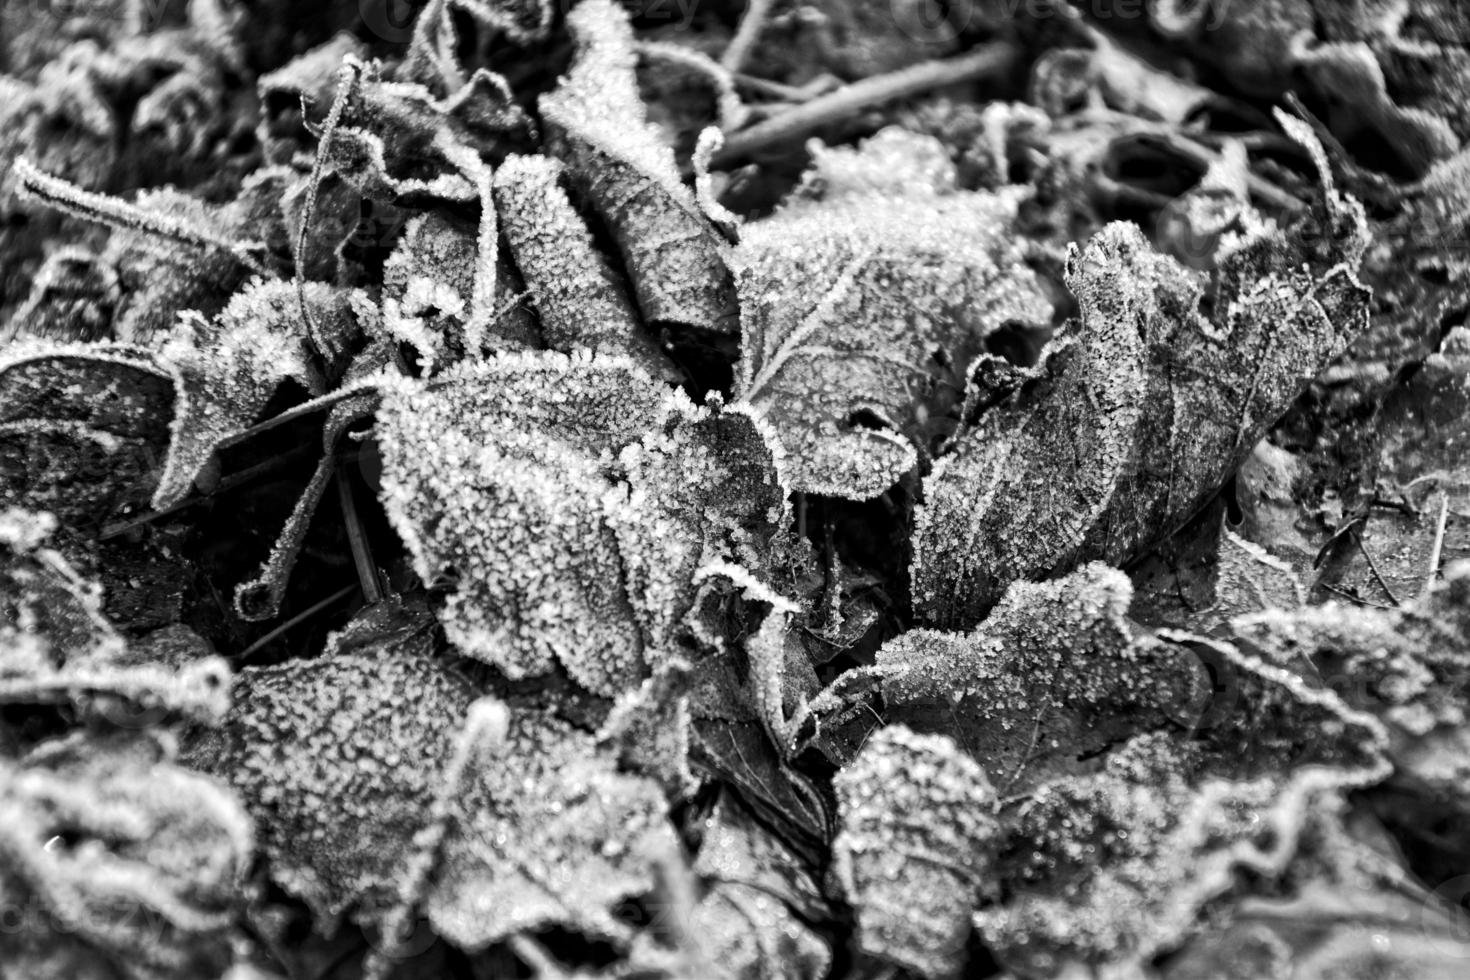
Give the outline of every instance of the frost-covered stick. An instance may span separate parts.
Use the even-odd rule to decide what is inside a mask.
[[[956,58],[929,61],[890,73],[867,78],[810,101],[748,128],[730,135],[727,144],[713,162],[718,166],[727,165],[769,146],[801,137],[824,125],[855,114],[861,110],[937,88],[1003,73],[1014,65],[1019,55],[1018,49],[1008,42],[992,42]]]
[[[214,248],[228,253],[257,275],[267,275],[267,270],[251,252],[264,250],[260,242],[241,243],[225,240],[172,216],[152,211],[113,197],[84,190],[63,179],[43,172],[27,159],[21,158],[14,165],[21,197],[34,199],[72,216],[116,228],[124,228],[204,248]]]
[[[740,69],[763,28],[775,0],[749,0],[739,24],[735,35],[721,56],[720,64],[729,71],[734,72]]]
[[[330,145],[349,100],[353,94],[363,66],[355,57],[347,56],[338,71],[335,93],[318,142],[295,239],[295,277],[299,310],[308,335],[314,342],[318,336],[306,297],[306,279],[302,272],[307,241],[317,206],[319,191],[325,172]],[[309,115],[304,95],[301,108],[303,121]]]

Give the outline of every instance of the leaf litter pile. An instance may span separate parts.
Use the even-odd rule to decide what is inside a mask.
[[[1470,965],[1470,325],[1470,20],[1456,0],[933,4],[895,0],[329,2],[99,0],[0,6],[0,978],[186,980],[814,978],[1462,978]]]

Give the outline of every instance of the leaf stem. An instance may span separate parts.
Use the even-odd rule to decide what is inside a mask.
[[[1430,556],[1428,575],[1422,594],[1426,596],[1430,594],[1438,577],[1447,525],[1448,511],[1448,495],[1442,487],[1440,493],[1440,511]]]
[[[722,54],[719,63],[731,73],[740,70],[759,36],[774,4],[774,0],[749,0],[733,38]]]
[[[768,147],[802,137],[828,124],[854,115],[862,110],[937,88],[1000,74],[1012,67],[1019,57],[1019,49],[1011,43],[998,41],[983,45],[961,56],[925,62],[893,72],[864,79],[817,98],[733,134],[711,163],[715,167],[726,167]]]

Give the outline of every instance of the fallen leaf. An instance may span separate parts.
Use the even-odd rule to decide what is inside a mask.
[[[566,17],[578,49],[571,69],[556,89],[539,100],[553,151],[563,159],[578,191],[602,217],[617,244],[643,318],[652,325],[686,326],[727,334],[735,329],[735,303],[730,274],[724,263],[725,243],[699,209],[692,192],[681,181],[671,148],[659,142],[657,130],[648,124],[635,75],[637,58],[627,13],[611,0],[583,0]]]
[[[901,725],[891,725],[876,732],[832,781],[838,800],[839,832],[832,845],[834,878],[856,912],[859,949],[928,978],[959,976],[970,928],[970,914],[986,881],[998,831],[995,815],[996,795],[980,766],[943,735],[917,735]]]
[[[928,413],[955,403],[972,361],[984,351],[985,337],[1009,323],[1041,329],[1050,322],[1050,309],[1013,236],[1017,197],[956,191],[953,170],[938,142],[890,128],[856,149],[820,150],[800,192],[769,218],[745,224],[732,259],[742,311],[742,352],[735,392],[768,416],[789,456],[792,486],[796,490],[860,500],[883,494],[933,449],[921,430]]]

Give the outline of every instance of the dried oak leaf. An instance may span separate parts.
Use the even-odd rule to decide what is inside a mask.
[[[927,415],[951,405],[986,337],[1008,323],[1039,328],[1049,325],[1051,310],[1033,273],[1025,266],[1013,227],[1018,197],[958,191],[944,148],[935,140],[889,128],[858,149],[819,150],[802,189],[769,218],[746,224],[732,256],[743,320],[742,357],[737,369],[736,392],[770,418],[789,455],[792,485],[797,490],[861,500],[884,493],[932,449],[920,431]]]
[[[252,857],[251,823],[236,801],[213,780],[179,767],[152,740],[132,735],[79,734],[43,744],[21,759],[0,759],[0,898],[9,909],[32,909],[0,933],[0,974],[37,980],[118,977],[134,980],[188,980],[221,974],[231,961],[231,933],[238,911],[239,891]]]
[[[657,129],[648,123],[635,75],[637,60],[632,30],[625,10],[612,0],[583,0],[568,14],[567,22],[578,47],[573,66],[554,91],[540,98],[540,107],[553,151],[564,160],[573,183],[609,227],[628,273],[642,318],[653,325],[683,325],[728,334],[736,329],[734,290],[724,256],[727,245],[698,207],[693,193],[682,183],[672,149],[660,142]]]
[[[985,413],[925,482],[926,502],[917,516],[913,569],[916,604],[927,619],[945,625],[972,625],[1012,580],[1041,577],[1092,557],[1120,565],[1197,513],[1310,381],[1366,323],[1368,291],[1355,278],[1367,237],[1362,207],[1334,191],[1324,154],[1304,124],[1278,116],[1287,132],[1315,153],[1325,198],[1310,215],[1285,230],[1243,208],[1217,250],[1207,295],[1195,273],[1151,248],[1135,225],[1111,224],[1069,260],[1067,280],[1081,307],[1073,356],[1015,404]]]
[[[879,729],[832,781],[838,800],[839,832],[832,844],[834,878],[857,915],[858,945],[865,953],[891,961],[925,978],[957,976],[964,963],[964,948],[970,932],[970,917],[991,862],[998,832],[995,794],[981,767],[945,736],[916,734],[900,724]]]
[[[987,942],[1009,967],[1025,975],[1049,975],[1066,963],[1134,962],[1174,943],[1189,929],[1201,907],[1228,887],[1238,865],[1273,874],[1290,853],[1304,808],[1321,792],[1370,784],[1386,775],[1386,735],[1376,722],[1286,671],[1258,661],[1228,644],[1170,631],[1148,636],[1127,622],[1131,588],[1124,574],[1094,563],[1052,583],[1014,583],[986,621],[968,635],[915,630],[886,643],[877,656],[886,716],[890,721],[949,736],[983,767],[1005,803],[1019,807],[1001,811],[1004,845],[989,877],[1000,893],[976,918]]]
[[[695,597],[694,571],[713,558],[751,561],[779,519],[783,502],[772,455],[759,423],[737,408],[699,407],[651,380],[627,360],[543,352],[507,355],[458,368],[426,384],[406,381],[387,391],[377,426],[384,459],[383,501],[423,580],[437,583],[451,569],[459,585],[441,612],[449,637],[464,653],[496,665],[511,679],[543,675],[561,665],[587,690],[612,697],[632,686],[672,652],[673,633]]]
[[[45,544],[57,524],[51,516],[11,508],[0,513],[0,652],[0,702],[25,704],[72,703],[117,726],[139,728],[175,715],[206,722],[218,719],[226,711],[230,671],[224,659],[210,655],[169,658],[151,656],[148,644],[136,643],[131,650],[103,614],[101,588],[82,577],[62,554]]]

